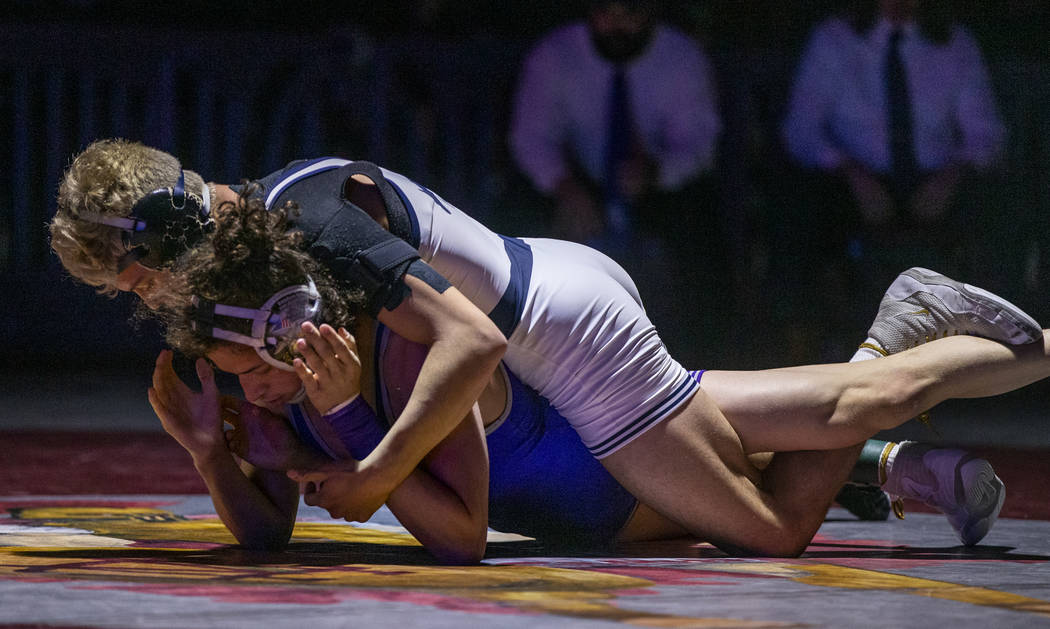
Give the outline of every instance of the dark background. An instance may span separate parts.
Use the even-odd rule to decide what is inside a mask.
[[[585,13],[585,3],[556,1],[500,2],[426,0],[372,3],[278,2],[155,2],[0,2],[0,155],[7,155],[0,176],[0,352],[3,370],[37,377],[111,369],[145,374],[162,343],[155,330],[130,323],[134,297],[107,298],[68,278],[47,245],[46,225],[53,212],[58,180],[73,155],[95,139],[114,136],[138,140],[170,151],[209,180],[231,183],[270,172],[293,159],[329,155],[371,160],[418,180],[505,234],[527,235],[542,227],[516,194],[522,183],[508,156],[505,139],[515,79],[525,51],[546,30]],[[726,295],[724,314],[732,324],[687,349],[675,345],[675,329],[662,330],[672,349],[690,367],[752,369],[787,364],[775,306],[768,298],[785,290],[770,273],[768,238],[795,200],[777,131],[795,65],[810,28],[842,3],[831,0],[785,2],[717,0],[708,2],[664,2],[665,18],[697,38],[713,61],[718,79],[724,129],[718,174],[723,211],[734,216],[747,247],[735,263],[748,279],[749,295]],[[989,224],[976,227],[990,244],[988,258],[975,261],[980,278],[1043,321],[1049,317],[1046,217],[1050,215],[1050,58],[1046,33],[1050,25],[1050,3],[1033,0],[989,1],[956,2],[956,13],[982,46],[1010,138],[1004,164],[987,183]],[[1039,390],[1022,399],[1039,405]]]

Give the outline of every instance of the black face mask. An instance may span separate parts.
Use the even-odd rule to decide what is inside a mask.
[[[615,32],[607,34],[601,34],[591,31],[591,40],[599,54],[608,61],[619,64],[628,62],[641,54],[647,46],[652,36],[653,31],[652,27],[647,27],[636,33]]]

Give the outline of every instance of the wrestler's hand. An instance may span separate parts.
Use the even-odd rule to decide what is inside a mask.
[[[656,162],[643,153],[639,151],[628,159],[620,163],[616,171],[618,178],[616,184],[619,188],[622,197],[634,203],[643,198],[655,185],[657,178],[657,169]]]
[[[949,166],[932,175],[917,189],[910,202],[912,215],[921,223],[935,223],[945,218],[960,181],[962,173],[961,167],[956,166]]]
[[[349,332],[342,328],[337,331],[328,324],[322,324],[319,328],[310,322],[304,322],[301,329],[304,336],[296,341],[296,348],[302,357],[293,360],[293,367],[303,383],[308,397],[315,408],[322,414],[326,414],[333,408],[360,393],[361,366],[355,339]]]
[[[148,392],[148,398],[165,431],[179,442],[195,460],[226,450],[219,405],[219,397],[212,368],[203,358],[196,361],[195,365],[197,374],[202,386],[202,393],[196,393],[183,383],[173,369],[171,350],[162,350],[158,356],[153,374],[152,386]]]
[[[323,464],[327,459],[301,442],[285,418],[266,409],[234,397],[224,396],[222,400],[222,418],[234,428],[225,432],[227,446],[237,456],[262,469],[280,471]]]
[[[378,475],[358,461],[350,459],[329,463],[314,469],[304,471],[290,470],[287,475],[300,483],[303,488],[303,499],[306,504],[326,509],[332,517],[349,521],[366,522],[385,503],[393,488],[388,488]]]
[[[892,198],[884,185],[871,173],[864,168],[856,164],[851,163],[844,166],[846,177],[865,224],[869,227],[882,227],[888,225],[895,217],[895,211]]]
[[[555,201],[554,220],[555,233],[560,237],[577,242],[586,242],[603,234],[605,228],[602,213],[592,193],[579,181],[568,176],[558,183],[554,192]]]

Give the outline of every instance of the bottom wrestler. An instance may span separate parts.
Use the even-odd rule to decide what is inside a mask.
[[[348,309],[307,257],[297,254],[276,213],[263,222],[247,220],[254,210],[248,205],[227,219],[237,229],[254,224],[260,232],[246,235],[245,244],[260,249],[241,256],[241,270],[267,279],[250,287],[237,280],[237,263],[206,247],[192,256],[183,290],[199,296],[206,285],[210,290],[212,323],[202,327],[200,309],[172,322],[169,331],[175,345],[192,353],[206,353],[220,368],[238,374],[250,401],[291,418],[302,439],[293,439],[282,420],[250,404],[239,404],[238,416],[227,416],[235,426],[229,446],[244,458],[272,471],[252,470],[247,477],[235,466],[222,433],[217,397],[207,364],[197,364],[205,393],[198,396],[176,380],[165,354],[159,361],[150,398],[166,429],[190,451],[216,502],[217,511],[241,543],[271,545],[288,540],[297,501],[295,488],[280,472],[290,468],[321,468],[294,476],[315,486],[306,501],[324,506],[336,517],[353,517],[340,510],[338,496],[353,489],[340,483],[340,470],[350,469],[383,434],[362,397],[346,402],[360,391],[372,406],[394,417],[405,402],[424,354],[420,348],[382,331],[374,336],[364,324],[355,328],[362,340],[360,363],[353,337],[309,322],[325,320],[340,326],[349,324]],[[475,561],[483,551],[485,524],[550,539],[561,535],[599,541],[650,539],[693,533],[688,523],[676,524],[624,490],[586,450],[573,430],[539,397],[501,369],[473,413],[390,498],[391,511],[437,556],[446,561]],[[959,477],[964,501],[954,499],[955,468],[938,494],[918,495],[945,510],[964,543],[974,543],[986,533],[1002,504],[1003,490],[986,462],[967,459]],[[925,464],[930,457],[963,460],[957,451],[878,447],[889,456],[868,463],[867,473],[899,486],[902,473],[917,477],[939,473]],[[227,331],[259,318],[258,306],[274,293],[283,293],[290,311],[280,312],[293,323],[306,321],[301,330],[284,320],[281,339],[265,340],[275,329],[252,335]],[[717,382],[730,372],[708,372],[716,382],[708,393],[718,403],[724,396],[731,407],[735,402]],[[294,359],[295,375],[274,354],[291,359],[292,343],[305,359]],[[301,407],[282,408],[295,400],[302,384],[307,396]],[[991,494],[991,503],[970,504],[969,494]],[[950,356],[951,338],[935,345]],[[977,485],[994,487],[992,492],[968,491]],[[823,518],[827,503],[811,505]],[[267,273],[259,273],[260,260],[272,265]],[[483,425],[490,431],[487,443],[481,438]],[[710,495],[709,503],[718,506],[720,496]],[[240,345],[216,340],[213,336],[244,343]],[[841,485],[841,481],[830,477],[824,482]],[[317,289],[303,283],[310,277]]]

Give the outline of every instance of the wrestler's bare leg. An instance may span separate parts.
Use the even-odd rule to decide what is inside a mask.
[[[768,555],[792,555],[802,551],[823,520],[827,508],[855,461],[862,441],[881,429],[894,427],[944,399],[996,395],[1050,376],[1049,341],[1015,348],[984,339],[960,336],[936,341],[884,359],[843,365],[822,365],[752,373],[706,372],[703,389],[674,415],[602,461],[615,477],[643,502],[694,534],[728,549]],[[745,453],[745,440],[749,452],[823,447],[824,451],[779,452],[765,471],[759,472]],[[731,419],[724,415],[717,404],[725,404]]]
[[[735,430],[704,391],[700,391],[676,413],[602,461],[619,482],[643,502],[692,533],[729,551],[772,556],[796,555],[804,549],[821,524],[831,502],[855,462],[860,445],[834,450],[777,454],[766,470],[759,472],[746,455]]]
[[[985,397],[1011,391],[1050,376],[1050,332],[1044,331],[1044,341],[1021,346],[1008,346],[983,338],[962,336],[941,339],[882,359],[850,363],[806,366],[749,372],[729,371],[708,371],[703,374],[702,387],[738,434],[745,452],[837,448],[859,443],[879,431],[899,425],[947,399]]]

